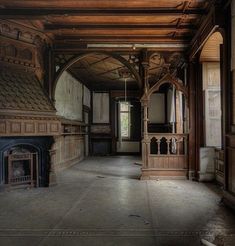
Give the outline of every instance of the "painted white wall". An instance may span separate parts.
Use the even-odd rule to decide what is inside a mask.
[[[82,96],[83,91],[82,88],[82,84],[66,71],[64,71],[58,81],[57,84],[55,92],[55,106],[57,111],[57,115],[61,116],[67,119],[81,121],[82,119],[82,111],[83,107]]]
[[[150,98],[149,111],[148,115],[149,117],[150,123],[165,123],[165,95],[162,93],[153,93]]]

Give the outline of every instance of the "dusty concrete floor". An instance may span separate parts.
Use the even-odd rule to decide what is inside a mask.
[[[189,246],[200,245],[200,237],[220,245],[235,245],[235,215],[229,210],[220,204],[220,189],[212,184],[205,184],[188,181],[139,181],[140,167],[133,164],[137,159],[133,157],[98,157],[90,158],[75,166],[62,172],[58,178],[58,185],[54,187],[27,190],[25,189],[0,192],[0,246],[7,246],[62,246],[66,245],[73,246],[107,246],[111,245],[122,246],[132,245],[137,246],[148,246],[157,245],[168,246],[185,245]]]

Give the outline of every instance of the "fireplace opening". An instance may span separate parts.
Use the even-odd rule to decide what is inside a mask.
[[[36,152],[34,148],[27,148],[24,146],[18,146],[12,148],[5,153],[5,183],[9,186],[17,186],[21,185],[33,187],[37,187],[38,185],[38,155],[37,150]]]

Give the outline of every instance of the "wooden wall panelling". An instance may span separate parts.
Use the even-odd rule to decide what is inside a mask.
[[[81,135],[69,135],[67,136],[59,136],[55,138],[55,142],[53,145],[52,150],[54,154],[53,159],[53,165],[55,172],[58,172],[81,161],[84,157],[84,137]]]
[[[32,119],[28,119],[26,118],[28,117],[24,116],[23,117],[19,117],[15,119],[10,118],[0,119],[0,135],[1,137],[8,136],[50,136],[57,135],[61,134],[61,125],[60,121],[56,118],[44,118],[39,119],[30,117]]]
[[[234,52],[235,48],[234,44],[235,38],[235,31],[234,27],[235,19],[235,2],[231,0],[231,6],[228,7],[226,12],[227,20],[223,33],[224,43],[222,47],[223,55],[223,68],[224,73],[222,74],[223,100],[223,104],[224,119],[223,126],[225,134],[224,144],[225,144],[224,160],[225,166],[225,184],[224,199],[227,204],[235,208],[235,154],[234,156],[235,150],[235,113],[235,101],[234,97],[235,79],[235,59]]]

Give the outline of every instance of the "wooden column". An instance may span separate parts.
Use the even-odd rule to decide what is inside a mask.
[[[144,124],[144,132],[142,142],[142,154],[143,168],[148,168],[148,157],[150,149],[150,142],[148,136],[148,102],[147,100],[142,102],[142,105],[144,109],[144,120],[143,118]]]
[[[191,179],[195,178],[196,164],[196,74],[195,76],[196,70],[196,64],[194,61],[189,63],[189,76],[188,80],[189,88],[189,179]]]
[[[142,154],[143,168],[148,168],[148,157],[150,149],[150,142],[148,136],[148,113],[149,99],[147,95],[149,90],[148,75],[149,65],[147,52],[145,49],[142,54],[143,57],[142,58],[143,77],[144,91],[145,99],[140,103],[142,103],[143,111],[144,111],[143,118],[143,125],[144,123],[143,130],[142,149]]]

